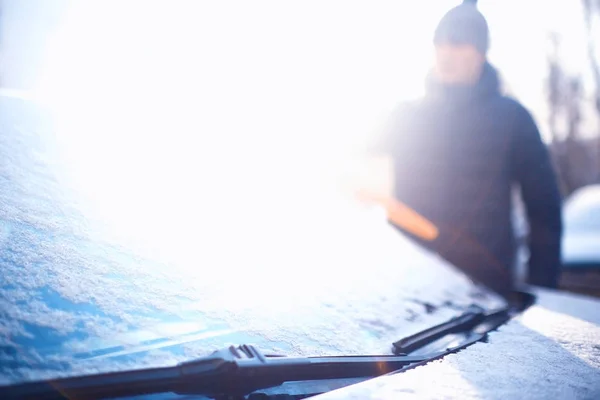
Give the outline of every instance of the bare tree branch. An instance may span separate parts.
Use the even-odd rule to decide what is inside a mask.
[[[584,17],[586,32],[588,57],[590,61],[590,65],[596,86],[595,103],[596,109],[600,116],[600,62],[596,55],[596,49],[597,45],[593,33],[593,19],[595,14],[600,18],[600,0],[592,2],[592,0],[583,0]]]

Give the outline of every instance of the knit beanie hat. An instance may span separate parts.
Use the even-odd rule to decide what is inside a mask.
[[[434,40],[435,44],[445,43],[458,44],[472,44],[482,54],[486,54],[489,47],[489,34],[487,21],[483,15],[478,11],[474,2],[465,0],[462,4],[453,8],[446,13],[440,21],[435,31]]]

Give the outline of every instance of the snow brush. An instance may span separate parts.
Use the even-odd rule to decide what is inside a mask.
[[[399,227],[424,240],[429,241],[435,240],[439,235],[439,231],[435,224],[434,224],[416,211],[403,203],[391,197],[372,194],[366,191],[359,191],[357,194],[359,199],[363,201],[377,204],[385,209],[388,220]]]
[[[396,226],[422,240],[430,242],[437,239],[440,235],[455,236],[452,245],[470,249],[487,267],[483,268],[478,265],[471,265],[453,257],[449,257],[444,249],[436,251],[445,259],[464,273],[473,281],[481,283],[485,286],[507,300],[513,286],[510,273],[500,264],[493,254],[478,242],[475,238],[471,237],[464,231],[448,228],[443,232],[432,222],[407,205],[386,194],[381,194],[368,190],[362,189],[354,192],[358,199],[363,202],[376,204],[385,209],[389,221]]]

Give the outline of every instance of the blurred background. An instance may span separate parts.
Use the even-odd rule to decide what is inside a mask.
[[[293,138],[293,131],[318,137],[320,148],[361,145],[398,100],[419,96],[423,90],[421,82],[432,60],[431,39],[433,30],[441,15],[459,1],[400,2],[387,0],[369,2],[313,1],[295,2],[257,1],[250,3],[235,1],[135,1],[1,0],[1,84],[3,89],[33,92],[65,102],[99,104],[110,98],[112,112],[124,104],[136,111],[148,106],[147,94],[166,97],[195,114],[212,117],[204,124],[218,124],[218,118],[244,120],[245,131],[265,136]],[[600,6],[598,0],[515,1],[481,0],[478,5],[489,21],[492,38],[490,59],[500,69],[506,91],[523,102],[533,112],[554,157],[565,196],[584,185],[600,180],[600,60]],[[267,109],[269,116],[268,127],[261,119]],[[163,112],[173,112],[162,102]]]
[[[424,92],[422,82],[432,62],[432,33],[442,14],[461,1],[430,0],[426,2],[372,1],[283,1],[112,0],[0,0],[0,85],[5,95],[34,99],[51,107],[55,116],[57,150],[67,162],[64,175],[100,219],[118,221],[118,234],[150,243],[173,241],[170,229],[152,230],[150,224],[168,227],[185,219],[189,229],[213,214],[193,207],[200,201],[211,211],[239,193],[262,193],[252,205],[258,215],[264,203],[265,193],[287,193],[307,196],[309,186],[326,187],[372,139],[398,101],[418,97]],[[489,22],[491,34],[490,60],[500,70],[505,92],[519,99],[533,114],[553,157],[565,200],[579,188],[600,183],[600,0],[502,0],[482,0],[477,3]],[[583,230],[593,233],[585,258],[573,263],[600,266],[600,244],[600,196],[592,194],[595,201],[582,201],[584,211],[573,211],[574,221],[599,221]],[[198,184],[206,190],[198,197]]]

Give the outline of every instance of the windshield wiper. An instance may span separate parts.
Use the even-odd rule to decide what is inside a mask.
[[[387,356],[352,356],[295,358],[266,356],[250,344],[219,350],[204,358],[170,367],[121,372],[18,385],[0,391],[0,398],[62,399],[67,397],[74,399],[99,399],[109,397],[120,397],[156,393],[172,392],[180,394],[201,394],[212,398],[243,396],[257,390],[278,386],[287,381],[300,381],[374,376],[393,371],[414,363],[424,361],[425,357]]]
[[[219,350],[206,357],[171,367],[137,370],[17,384],[0,388],[0,399],[38,399],[43,400],[66,399],[101,399],[161,393],[194,394],[216,399],[241,399],[260,390],[276,387],[288,382],[353,378],[367,379],[386,374],[400,372],[445,356],[485,338],[487,334],[533,303],[533,295],[520,293],[517,303],[489,314],[478,308],[472,308],[463,314],[444,323],[394,343],[394,352],[399,355],[366,356],[290,357],[264,355],[253,346],[245,345]],[[423,355],[406,354],[423,348],[448,335],[459,333],[466,334],[465,339],[450,347],[445,347]],[[269,399],[268,395],[263,395],[262,399]]]
[[[449,335],[469,332],[472,336],[469,340],[465,341],[465,345],[471,344],[470,342],[483,340],[486,334],[503,324],[511,318],[517,313],[522,311],[532,305],[535,300],[534,296],[525,292],[513,292],[512,297],[513,303],[509,306],[496,311],[487,312],[481,307],[474,305],[470,306],[464,313],[446,322],[427,329],[413,335],[404,338],[394,343],[391,351],[395,354],[407,354],[422,348],[440,339]]]

